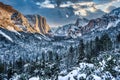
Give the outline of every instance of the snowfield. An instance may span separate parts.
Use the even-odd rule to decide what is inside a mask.
[[[39,77],[33,77],[28,80],[40,80]]]
[[[12,38],[10,37],[6,34],[0,30],[0,34],[4,36],[6,38],[12,42],[13,42]]]

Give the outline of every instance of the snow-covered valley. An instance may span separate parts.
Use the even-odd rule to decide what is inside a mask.
[[[75,23],[67,24],[67,25],[56,28],[50,29],[49,25],[47,23],[45,18],[39,15],[27,15],[25,16],[15,10],[11,7],[7,5],[0,3],[0,9],[3,10],[3,13],[0,12],[2,16],[1,18],[0,16],[0,80],[120,80],[120,8],[117,8],[113,10],[109,13],[105,14],[101,17],[93,19],[88,20],[87,18],[81,18],[79,17]],[[72,14],[73,14],[70,7],[68,8],[60,8],[60,9],[57,7],[58,10],[62,9],[66,13],[60,14],[65,16],[71,20],[73,19],[68,17]],[[54,4],[55,5],[56,4],[49,1],[50,0],[45,0],[45,2],[39,3],[36,4],[43,7],[46,5],[50,7]],[[4,9],[1,8],[1,4],[2,6],[5,5]],[[61,6],[65,5],[67,4],[62,4]],[[39,0],[35,0],[37,1],[41,2]],[[72,4],[74,3],[69,3]],[[20,4],[23,5],[25,4]]]
[[[113,80],[119,80],[119,72],[119,60],[120,62],[119,53],[120,46],[119,40],[120,28],[118,23],[116,27],[112,27],[107,30],[99,31],[92,33],[91,32],[81,36],[82,37],[73,38],[71,37],[67,39],[63,38],[60,37],[62,36],[46,36],[41,34],[27,33],[23,32],[9,31],[1,28],[0,31],[0,59],[1,63],[0,64],[1,78],[7,80],[5,79],[19,80],[23,79],[28,80],[38,80],[36,79],[45,80],[56,80],[84,80],[82,79],[89,80],[93,80],[91,79],[100,80],[104,80],[108,79]],[[97,39],[98,36],[98,41]],[[85,46],[83,47],[80,46]]]

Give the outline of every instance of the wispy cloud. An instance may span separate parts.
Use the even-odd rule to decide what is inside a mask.
[[[55,8],[55,5],[53,4],[51,4],[50,0],[45,0],[45,1],[41,3],[39,2],[35,3],[42,8]]]
[[[113,7],[119,7],[120,7],[120,0],[109,0],[111,1],[108,0],[109,2],[102,4],[96,4],[96,8],[100,9],[105,12],[110,12],[110,10],[115,9]],[[111,7],[112,5],[112,8],[109,10],[107,10]]]

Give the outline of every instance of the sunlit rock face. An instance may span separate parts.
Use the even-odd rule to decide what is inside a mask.
[[[14,29],[12,30],[22,31],[33,32],[37,32],[33,29],[32,28],[29,24],[27,20],[21,13],[14,9],[10,6],[6,5],[2,3],[0,3],[0,7],[1,13],[0,11],[1,17],[0,18],[1,24],[0,22],[1,27],[2,27],[9,30]]]
[[[48,32],[50,29],[49,25],[47,23],[45,18],[39,15],[28,15],[26,16],[28,20],[32,26],[33,28],[37,30],[37,32],[45,34],[48,33]]]
[[[0,19],[0,27],[2,27],[6,29],[11,29],[11,28],[15,29],[19,31],[21,31],[21,29],[16,26],[12,23],[11,16],[14,12],[18,12],[11,7],[12,6],[5,5],[2,3],[0,3],[0,16],[1,14]]]
[[[1,14],[0,19],[0,27],[10,30],[15,31],[21,31],[33,33],[41,33],[46,34],[49,30],[50,29],[47,23],[46,24],[46,19],[40,16],[36,15],[35,18],[35,27],[31,25],[27,18],[22,14],[16,10],[11,7],[11,6],[3,4],[4,3],[0,3],[0,16]]]

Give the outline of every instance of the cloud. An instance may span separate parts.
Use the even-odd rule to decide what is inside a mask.
[[[45,0],[45,1],[41,3],[42,2],[36,2],[36,5],[38,5],[43,8],[55,8],[55,5],[53,4],[51,4],[50,0]]]
[[[116,8],[115,6],[109,6],[105,9],[106,11],[104,12],[109,12]]]
[[[98,9],[102,9],[101,10],[108,13],[110,11],[109,8],[114,9],[112,8],[119,7],[120,7],[120,0],[107,0],[107,3],[100,4],[96,4],[96,8]],[[108,3],[108,1],[109,1],[109,2]]]
[[[79,2],[81,3],[76,3],[71,6],[75,9],[74,10],[75,15],[77,15],[90,19],[96,18],[101,16],[106,13],[104,12],[98,8],[96,8],[96,3],[92,2],[81,2],[83,3]]]

